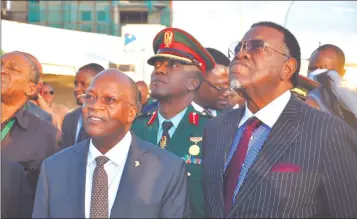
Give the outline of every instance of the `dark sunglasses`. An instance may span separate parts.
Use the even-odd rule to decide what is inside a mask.
[[[251,40],[243,41],[239,41],[232,43],[228,50],[228,57],[231,59],[233,59],[238,53],[242,51],[246,51],[250,53],[256,53],[262,51],[263,51],[267,48],[269,48],[279,53],[288,58],[290,58],[292,57],[288,55],[275,48],[274,47],[273,45],[263,40],[257,39],[249,39]]]
[[[229,89],[230,88],[225,88],[219,87],[214,85],[208,81],[204,79],[203,82],[205,82],[211,87],[218,91],[219,93],[223,93]]]
[[[50,94],[50,95],[54,95],[54,91],[53,90],[48,92],[46,91],[43,92],[45,95]]]

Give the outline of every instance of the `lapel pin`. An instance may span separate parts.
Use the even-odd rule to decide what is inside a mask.
[[[139,166],[140,165],[139,161],[135,161],[135,167]]]

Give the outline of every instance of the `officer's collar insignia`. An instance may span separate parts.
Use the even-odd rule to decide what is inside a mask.
[[[149,125],[153,124],[157,116],[157,111],[153,112],[153,113],[151,117],[147,123]]]
[[[189,116],[189,119],[190,123],[194,124],[194,125],[198,126],[199,122],[199,117],[197,113],[195,112],[191,112]]]

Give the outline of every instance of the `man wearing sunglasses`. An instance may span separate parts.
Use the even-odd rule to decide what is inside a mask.
[[[203,137],[203,129],[205,124],[209,117],[194,109],[191,104],[194,98],[202,80],[202,76],[207,70],[215,68],[215,63],[212,57],[193,36],[182,30],[174,28],[168,28],[159,32],[154,39],[153,44],[155,55],[148,60],[148,64],[154,66],[154,70],[151,75],[151,96],[157,100],[158,104],[158,109],[151,113],[144,114],[136,118],[132,130],[142,139],[174,153],[185,161],[186,165],[188,180],[188,185],[190,196],[190,201],[192,208],[192,217],[204,218],[205,214],[205,208],[201,178],[202,174],[202,150],[201,145]]]
[[[63,120],[65,115],[68,113],[68,109],[62,104],[58,104],[54,102],[55,96],[54,88],[48,83],[44,82],[43,83],[42,88],[40,94],[51,109],[55,115],[55,117],[57,120],[57,128],[58,126],[61,130]]]
[[[230,86],[245,97],[246,103],[245,107],[231,111],[208,121],[205,128],[203,144],[205,162],[203,176],[204,189],[208,216],[216,218],[301,218],[321,217],[344,218],[357,216],[357,137],[354,131],[342,121],[325,113],[312,108],[292,94],[290,90],[297,85],[301,61],[298,41],[290,31],[280,25],[270,22],[260,22],[252,25],[232,52],[233,59],[230,65]]]
[[[205,48],[211,55],[214,59],[216,63],[215,69],[208,69],[204,75],[202,83],[192,104],[195,109],[201,113],[205,113],[210,116],[213,117],[217,116],[222,110],[229,107],[228,102],[228,98],[225,94],[229,88],[228,75],[228,67],[230,63],[229,58],[225,56],[222,52],[212,48]]]

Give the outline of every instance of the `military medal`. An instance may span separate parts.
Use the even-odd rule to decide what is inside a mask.
[[[164,149],[166,147],[167,143],[167,137],[166,136],[162,136],[162,138],[161,138],[159,146]]]
[[[202,137],[190,137],[190,141],[194,142],[195,144],[190,147],[189,150],[189,154],[195,156],[199,154],[200,152],[200,147],[196,144],[201,141],[202,141]]]

